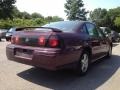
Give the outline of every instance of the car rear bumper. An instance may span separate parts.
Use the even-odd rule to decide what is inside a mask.
[[[34,66],[42,68],[49,70],[55,70],[63,68],[66,66],[70,65],[69,64],[77,62],[79,59],[81,53],[80,51],[82,50],[68,51],[61,51],[61,49],[41,48],[32,47],[24,46],[24,47],[22,46],[10,44],[10,46],[9,44],[6,48],[6,54],[9,60],[15,61],[21,63]],[[22,49],[33,50],[33,52],[32,57],[26,57],[28,58],[24,57],[15,55],[15,52],[16,48]]]

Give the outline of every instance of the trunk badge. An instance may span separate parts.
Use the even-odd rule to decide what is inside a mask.
[[[26,37],[25,42],[29,42],[29,39],[27,38]]]

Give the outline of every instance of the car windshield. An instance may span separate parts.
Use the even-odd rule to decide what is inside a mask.
[[[7,31],[10,33],[16,30],[14,29],[16,28],[11,28],[11,29]]]
[[[47,24],[41,27],[46,27],[55,28],[59,29],[64,32],[73,32],[74,30],[74,29],[78,28],[78,27],[80,24],[80,22],[74,21],[63,21],[59,22],[56,22],[48,24]]]

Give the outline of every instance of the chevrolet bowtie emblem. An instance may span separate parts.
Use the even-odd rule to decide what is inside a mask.
[[[28,42],[30,40],[27,38],[26,37],[25,42]]]

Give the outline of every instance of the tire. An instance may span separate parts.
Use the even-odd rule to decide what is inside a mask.
[[[106,58],[110,58],[112,55],[112,46],[110,46],[106,56]]]
[[[6,41],[10,41],[10,39],[8,38],[6,38]]]
[[[86,52],[83,52],[81,56],[78,64],[76,70],[77,75],[83,76],[87,74],[90,64],[90,54],[89,53],[85,51]]]
[[[1,39],[0,37],[0,41],[3,41]]]

